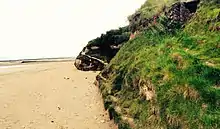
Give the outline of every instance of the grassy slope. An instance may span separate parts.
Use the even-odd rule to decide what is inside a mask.
[[[103,82],[100,86],[104,99],[106,108],[110,110],[114,110],[115,121],[119,123],[119,128],[130,128],[126,122],[131,125],[134,124],[134,128],[190,128],[194,129],[199,128],[220,128],[220,42],[220,32],[214,29],[215,27],[220,26],[220,23],[217,17],[220,13],[220,7],[216,4],[210,4],[208,5],[203,3],[192,19],[188,22],[183,30],[177,30],[177,33],[173,34],[160,33],[153,28],[146,31],[133,40],[131,40],[123,46],[116,56],[111,62],[109,66],[105,71],[109,71],[106,82]],[[154,95],[148,100],[140,93],[144,88]]]

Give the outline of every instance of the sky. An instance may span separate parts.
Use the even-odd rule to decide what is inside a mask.
[[[14,59],[35,58],[58,57],[75,57],[90,40],[95,38],[106,32],[108,30],[128,25],[127,16],[134,13],[146,0],[0,0],[0,60],[5,59]]]

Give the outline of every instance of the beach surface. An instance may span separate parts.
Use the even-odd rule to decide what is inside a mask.
[[[102,100],[98,88],[93,83],[98,72],[86,72],[78,71],[73,65],[73,61],[69,62],[56,62],[27,64],[10,67],[0,67],[0,129],[115,129],[113,122],[109,120],[107,112],[104,109]]]

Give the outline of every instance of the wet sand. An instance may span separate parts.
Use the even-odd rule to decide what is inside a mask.
[[[72,62],[56,62],[54,63],[46,63],[30,64],[23,66],[4,69],[4,70],[0,68],[0,129],[116,129],[111,121],[109,121],[107,112],[103,109],[103,103],[97,87],[93,85],[95,77],[98,73],[92,72],[82,72],[75,69]]]

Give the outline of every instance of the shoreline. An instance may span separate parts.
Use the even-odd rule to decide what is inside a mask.
[[[0,67],[3,66],[12,66],[17,65],[32,64],[45,63],[60,62],[68,62],[76,60],[74,59],[76,58],[72,58],[68,57],[69,58],[47,58],[31,59],[27,59],[11,60],[0,60]]]

